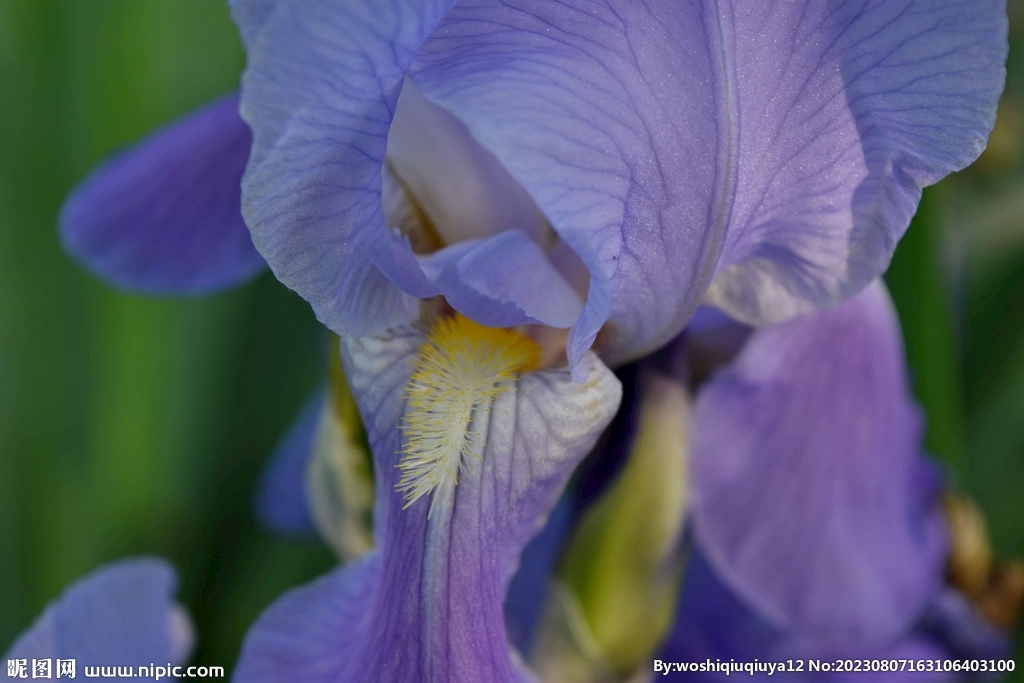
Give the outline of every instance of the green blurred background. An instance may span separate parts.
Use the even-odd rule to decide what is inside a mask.
[[[332,555],[316,544],[281,542],[256,528],[252,515],[252,491],[262,463],[302,402],[323,376],[324,338],[307,305],[267,275],[241,290],[196,300],[151,299],[114,292],[79,268],[61,251],[55,229],[56,214],[68,190],[110,152],[236,86],[245,59],[225,4],[216,0],[0,0],[0,651],[70,582],[105,561],[130,554],[153,553],[170,557],[182,575],[180,597],[195,617],[201,639],[196,662],[231,667],[247,625],[282,591],[331,567]],[[920,213],[899,248],[887,278],[904,324],[915,389],[929,417],[928,448],[944,462],[953,480],[982,504],[998,555],[1024,558],[1024,41],[1024,11],[1011,2],[1011,55],[1007,89],[990,149],[977,165],[927,191]]]

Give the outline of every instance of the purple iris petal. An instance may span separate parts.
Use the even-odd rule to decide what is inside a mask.
[[[243,79],[242,115],[252,127],[254,142],[250,162],[243,180],[242,205],[256,245],[280,280],[310,301],[318,318],[338,333],[368,336],[410,320],[414,315],[398,288],[383,273],[402,281],[402,270],[414,268],[411,251],[395,254],[381,208],[382,168],[390,125],[405,74],[419,46],[453,0],[414,3],[362,0],[343,4],[314,0],[296,4],[234,2],[233,15],[248,45],[248,67]],[[363,300],[373,297],[375,306],[360,305]]]
[[[677,661],[708,658],[752,658],[774,652],[780,635],[772,626],[760,619],[721,583],[699,551],[691,552],[673,628],[658,656],[663,659]]]
[[[576,293],[552,265],[536,242],[521,230],[513,229],[488,238],[457,243],[421,260],[426,276],[437,283],[453,308],[482,324],[495,327],[508,327],[534,322],[558,328],[570,328],[580,314],[582,303]]]
[[[776,318],[817,305],[831,304],[859,290],[882,271],[919,198],[919,188],[978,156],[993,122],[1006,53],[1006,18],[1002,0],[748,3],[744,2],[518,2],[471,0],[458,3],[423,47],[411,73],[425,94],[455,113],[531,192],[557,231],[580,251],[595,283],[612,282],[610,310],[598,312],[599,301],[587,302],[594,318],[576,328],[569,356],[581,352],[608,316],[617,334],[610,353],[634,355],[662,344],[679,331],[703,295],[713,273],[725,272],[715,298],[752,322]]]
[[[5,658],[47,658],[76,659],[76,667],[93,666],[147,666],[154,662],[162,665],[183,663],[189,656],[194,638],[190,622],[173,600],[177,582],[173,568],[164,561],[154,558],[121,560],[103,567],[69,587],[61,597],[49,605],[33,625],[15,641]]]
[[[121,288],[154,294],[204,294],[242,283],[262,271],[265,263],[254,247],[240,212],[240,182],[249,154],[251,135],[238,113],[238,94],[229,95],[154,133],[134,147],[113,157],[87,177],[67,199],[60,216],[61,236],[68,251],[99,276]]]
[[[238,681],[439,681],[520,681],[526,676],[510,652],[502,611],[506,590],[524,546],[541,530],[571,471],[591,447],[616,410],[621,390],[613,375],[591,354],[583,360],[586,381],[578,385],[564,369],[529,373],[495,399],[487,426],[487,438],[481,460],[467,465],[454,488],[438,488],[431,496],[447,496],[438,505],[422,499],[403,510],[406,500],[396,490],[402,433],[398,428],[404,408],[404,393],[422,335],[396,331],[381,339],[342,340],[345,369],[366,424],[378,471],[375,528],[378,550],[314,584],[291,593],[261,617],[246,640],[236,674]]]
[[[938,478],[933,466],[921,454],[921,417],[908,392],[901,339],[894,311],[883,286],[877,282],[839,308],[810,314],[755,332],[736,361],[707,384],[699,394],[694,423],[694,520],[697,537],[713,567],[735,591],[775,624],[792,630],[810,630],[839,642],[882,642],[907,629],[934,593],[940,579],[946,544],[944,524],[937,498]]]
[[[587,301],[569,339],[569,359],[574,366],[607,321],[603,353],[615,362],[650,351],[678,333],[710,287],[713,301],[747,321],[773,320],[837,301],[856,292],[882,272],[917,203],[920,188],[977,157],[992,124],[1007,50],[1003,0],[853,0],[842,2],[741,3],[718,0],[635,2],[473,0],[409,3],[359,1],[339,5],[315,1],[293,4],[235,3],[235,15],[249,48],[242,109],[256,136],[253,156],[244,183],[244,209],[258,247],[284,282],[310,301],[321,320],[340,333],[381,329],[410,317],[401,297],[384,294],[389,281],[413,296],[429,296],[405,246],[391,242],[381,209],[381,172],[400,89],[407,73],[426,96],[455,115],[530,194],[565,244],[572,248],[590,271]],[[372,309],[352,305],[365,288],[386,305]],[[365,266],[369,259],[386,281]]]
[[[308,399],[303,408],[277,446],[264,473],[257,493],[256,510],[260,521],[268,528],[278,533],[311,536],[316,534],[316,528],[310,515],[306,492],[306,468],[311,456],[326,397],[325,389],[321,389]]]

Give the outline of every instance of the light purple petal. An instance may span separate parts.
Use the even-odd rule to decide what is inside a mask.
[[[454,113],[530,192],[561,237],[575,249],[591,271],[590,298],[570,340],[570,360],[576,360],[608,319],[604,355],[614,360],[641,355],[675,336],[698,304],[715,273],[722,273],[713,300],[750,320],[772,319],[817,305],[832,304],[860,289],[883,270],[920,197],[918,188],[975,159],[992,124],[1006,56],[1006,18],[1002,0],[894,0],[764,3],[711,0],[594,3],[584,0],[544,3],[521,0],[461,0],[423,46],[410,74],[424,94]]]
[[[554,267],[534,240],[521,230],[512,229],[488,238],[461,242],[421,259],[426,276],[436,283],[454,309],[482,324],[494,327],[510,327],[527,323],[539,323],[557,328],[570,328],[581,313],[582,303],[577,294]]]
[[[86,666],[134,666],[171,663],[180,664],[187,660],[194,640],[191,629],[174,600],[177,582],[173,568],[167,562],[154,558],[121,560],[105,566],[70,586],[61,597],[49,605],[33,626],[15,641],[5,658],[74,658],[78,668]]]
[[[471,137],[459,121],[418,94],[413,83],[402,89],[405,69],[419,43],[447,6],[375,5],[375,16],[355,5],[325,7],[310,2],[290,11],[268,12],[236,2],[236,16],[248,36],[256,23],[259,40],[252,36],[242,110],[256,132],[252,160],[244,184],[244,205],[256,242],[281,280],[311,301],[319,318],[338,332],[364,337],[412,320],[418,312],[409,297],[427,298],[443,293],[457,310],[488,326],[508,326],[535,321],[565,329],[579,316],[579,297],[547,259],[544,250],[554,238],[526,191]],[[446,268],[432,268],[433,277],[424,276],[407,240],[387,229],[381,205],[383,160],[386,150],[393,173],[429,216],[444,242],[462,248],[466,240],[491,236]],[[323,72],[295,78],[293,71],[317,63]],[[451,255],[436,254],[435,262]]]
[[[946,538],[937,498],[938,476],[921,453],[921,417],[909,394],[898,322],[884,287],[878,282],[836,309],[810,314],[755,332],[734,364],[713,378],[699,393],[694,426],[694,520],[697,537],[715,570],[741,596],[780,628],[812,631],[838,642],[881,642],[903,631],[920,613],[941,582]]]
[[[381,166],[406,69],[425,95],[457,116],[525,189],[591,273],[587,302],[570,335],[569,359],[573,367],[608,320],[601,352],[616,362],[654,349],[679,332],[717,274],[710,300],[748,321],[772,320],[838,301],[862,288],[883,269],[917,202],[920,187],[973,160],[983,146],[1002,84],[1006,23],[1003,0],[859,0],[746,7],[723,1],[586,3],[581,0],[546,4],[481,0],[414,5],[312,2],[268,8],[236,3],[236,16],[250,49],[243,108],[257,141],[245,182],[245,210],[257,244],[281,279],[311,302],[319,317],[336,331],[367,333],[410,318],[408,302],[387,290],[389,281],[413,297],[436,295],[414,269],[409,246],[386,232],[381,207]],[[376,318],[352,302],[373,274],[369,261],[383,274],[370,289],[381,303]]]
[[[322,580],[271,609],[251,632],[239,663],[238,681],[293,681],[298,661],[303,681],[429,681],[439,682],[520,681],[526,676],[510,653],[502,611],[506,590],[524,545],[541,530],[573,467],[588,451],[617,408],[621,390],[613,375],[591,354],[583,360],[587,382],[576,384],[565,369],[531,373],[497,397],[489,415],[487,443],[481,461],[461,472],[458,484],[437,506],[423,498],[404,510],[405,498],[396,491],[404,394],[422,334],[396,331],[383,338],[343,341],[344,368],[360,407],[376,459],[378,508],[375,519],[378,547],[352,569]]]
[[[749,323],[770,322],[842,300],[882,274],[917,207],[922,188],[971,163],[984,149],[1005,75],[1007,19],[1004,0],[833,0],[827,3],[803,0],[735,12],[736,84],[739,96],[738,176],[730,225],[709,300]]]
[[[368,336],[413,319],[416,311],[395,282],[415,296],[432,296],[407,246],[395,243],[384,222],[381,199],[383,162],[389,129],[405,74],[421,42],[434,27],[453,0],[406,3],[393,0],[358,0],[344,4],[314,0],[268,8],[267,3],[234,2],[233,15],[248,45],[248,66],[243,79],[241,113],[253,130],[254,143],[250,162],[243,179],[242,206],[255,243],[280,281],[307,299],[322,322],[338,333]]]
[[[316,528],[310,515],[306,493],[306,468],[313,451],[314,443],[326,398],[326,389],[320,389],[308,400],[276,447],[265,470],[257,493],[256,504],[257,515],[261,523],[271,530],[279,533],[315,536]]]
[[[238,114],[238,94],[233,94],[204,107],[152,135],[135,146],[114,156],[88,176],[71,194],[60,213],[61,235],[66,249],[94,273],[118,287],[153,294],[204,294],[245,282],[263,270],[265,263],[254,247],[240,212],[240,182],[249,154],[251,133]]]

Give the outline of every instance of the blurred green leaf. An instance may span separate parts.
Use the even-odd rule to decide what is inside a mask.
[[[897,248],[885,279],[900,317],[914,391],[926,414],[926,448],[945,464],[955,481],[963,486],[969,477],[966,453],[966,425],[964,413],[962,370],[950,294],[950,279],[943,263],[943,184],[925,189],[918,212]]]

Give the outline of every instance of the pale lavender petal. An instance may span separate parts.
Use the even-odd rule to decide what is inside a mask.
[[[585,455],[617,408],[620,390],[616,379],[592,354],[583,359],[588,381],[578,385],[564,369],[527,374],[494,401],[482,461],[464,470],[446,502],[433,508],[424,498],[404,510],[405,498],[396,491],[404,391],[422,335],[396,331],[383,338],[343,341],[344,367],[360,407],[376,459],[378,511],[374,522],[379,546],[354,568],[328,578],[271,609],[250,634],[239,665],[238,681],[293,681],[296,675],[293,665],[303,657],[303,680],[340,680],[468,682],[526,680],[526,675],[511,655],[502,612],[506,590],[523,548],[543,526],[575,464]]]
[[[368,336],[414,318],[416,312],[407,295],[430,296],[429,283],[425,283],[406,244],[395,244],[385,225],[381,200],[383,163],[390,126],[405,73],[423,39],[432,30],[453,0],[406,3],[395,0],[359,0],[342,4],[318,0],[268,8],[267,3],[234,2],[233,15],[248,44],[248,66],[243,79],[241,113],[253,129],[253,150],[242,184],[242,206],[255,243],[279,279],[310,302],[318,318],[338,333]]]
[[[240,182],[249,154],[251,133],[238,114],[238,94],[232,94],[199,110],[157,132],[101,165],[72,192],[60,214],[61,236],[66,249],[93,272],[118,287],[153,294],[204,294],[245,282],[263,270],[265,263],[254,247],[240,212]]]
[[[306,493],[306,468],[312,454],[315,440],[326,398],[326,389],[321,389],[309,398],[276,447],[264,472],[256,496],[256,511],[260,522],[272,531],[292,535],[315,536],[316,528],[310,515]]]
[[[993,121],[1006,52],[1006,18],[1002,0],[864,0],[757,4],[709,0],[638,2],[627,0],[538,3],[526,0],[461,0],[423,46],[410,74],[426,95],[455,114],[530,192],[557,232],[581,257],[592,274],[587,306],[570,339],[570,360],[578,359],[607,319],[603,354],[615,360],[635,356],[661,345],[680,331],[718,272],[714,301],[750,320],[774,319],[816,305],[832,304],[862,288],[883,270],[916,205],[920,187],[971,161],[980,151]]]
[[[103,567],[69,587],[62,596],[48,606],[32,627],[15,641],[5,658],[75,658],[77,666],[136,666],[160,663],[182,664],[186,659],[194,643],[194,636],[174,600],[177,582],[173,568],[164,561],[153,557],[118,561]]]
[[[494,327],[510,327],[527,323],[538,323],[557,328],[570,328],[581,313],[582,305],[579,296],[552,265],[535,241],[519,229],[512,229],[488,238],[461,242],[422,259],[423,269],[429,279],[437,285],[453,308],[482,324]]]
[[[770,322],[842,300],[882,274],[917,207],[922,188],[971,163],[984,149],[1005,75],[1007,19],[1004,0],[833,0],[827,3],[804,0],[791,3],[775,3],[734,13],[736,74],[740,105],[739,166],[730,226],[709,300],[749,323]]]
[[[909,394],[900,333],[894,310],[882,285],[878,282],[837,309],[810,314],[755,332],[735,362],[705,385],[698,397],[694,427],[694,520],[697,538],[717,573],[744,599],[779,627],[813,632],[841,643],[882,642],[905,630],[916,619],[941,582],[946,540],[935,469],[921,454],[921,417]]]
[[[605,352],[618,357],[649,352],[679,331],[704,293],[725,221],[720,214],[731,187],[717,180],[731,161],[717,150],[723,142],[717,128],[727,84],[715,76],[723,69],[718,23],[696,3],[568,2],[541,3],[462,1],[449,13],[418,56],[412,75],[424,93],[462,119],[477,139],[493,152],[529,191],[561,237],[576,251],[591,273],[587,304],[570,338],[570,362],[577,360],[609,318],[613,322]]]

